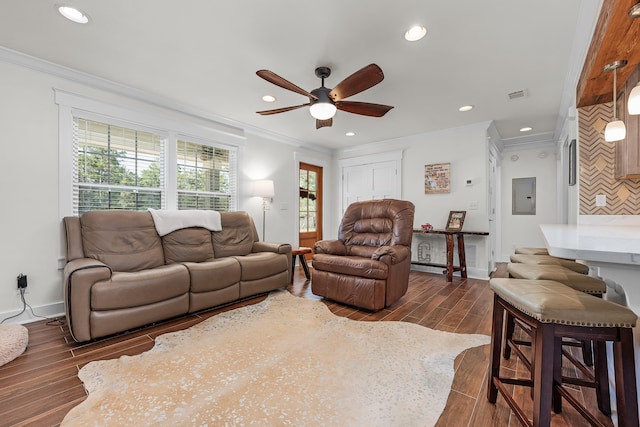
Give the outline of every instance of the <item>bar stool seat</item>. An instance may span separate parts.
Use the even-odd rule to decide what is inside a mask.
[[[539,255],[549,255],[548,250],[545,248],[529,247],[519,247],[515,249],[515,253],[518,254]]]
[[[581,292],[555,281],[543,280],[490,279],[490,287],[494,293],[493,321],[487,397],[491,403],[495,403],[499,392],[522,424],[530,426],[549,426],[551,418],[550,411],[561,412],[561,397],[577,409],[580,414],[591,423],[598,425],[598,420],[563,386],[562,367],[562,337],[571,337],[582,340],[613,341],[615,381],[619,426],[638,426],[638,414],[636,380],[632,327],[636,324],[637,316],[628,308]],[[505,311],[530,327],[533,336],[532,367],[532,379],[500,377],[503,324]],[[505,384],[533,387],[533,418],[532,422],[513,398]],[[609,387],[606,383],[597,387]]]
[[[521,279],[538,280],[552,280],[563,284],[581,292],[601,297],[606,291],[606,282],[598,278],[578,273],[562,266],[554,265],[547,265],[516,263],[509,263],[507,267],[510,277]],[[587,366],[593,366],[592,347],[591,341],[575,342],[565,340],[565,344],[578,345],[582,347],[584,364]],[[514,319],[507,315],[506,332],[508,338],[512,337],[514,330]],[[608,402],[600,401],[601,407],[604,413],[610,412]],[[505,347],[505,358],[509,358],[511,347]]]
[[[508,263],[507,270],[510,276],[514,278],[534,280],[553,280],[564,284],[574,289],[588,294],[601,295],[606,293],[606,283],[602,280],[598,278],[575,272],[562,266],[554,265],[539,265],[519,263]]]
[[[567,259],[559,258],[548,255],[539,255],[517,254],[512,254],[509,260],[513,263],[519,263],[537,265],[559,265],[581,274],[589,274],[589,268],[587,265]]]

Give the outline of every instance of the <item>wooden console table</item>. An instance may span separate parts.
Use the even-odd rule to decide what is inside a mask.
[[[472,235],[485,236],[490,234],[487,232],[467,231],[447,230],[434,230],[414,229],[413,233],[430,234],[437,234],[444,235],[446,240],[446,255],[447,257],[446,264],[431,263],[418,261],[412,261],[412,264],[426,266],[441,267],[446,269],[442,272],[446,274],[447,282],[452,282],[453,274],[454,271],[460,271],[461,277],[466,279],[467,277],[466,259],[464,241],[464,235]],[[459,265],[455,266],[453,263],[453,257],[455,242],[454,237],[457,238],[458,246],[458,257]]]

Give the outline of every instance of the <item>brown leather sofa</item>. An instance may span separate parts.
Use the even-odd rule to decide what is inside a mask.
[[[346,210],[339,228],[338,240],[323,240],[314,244],[312,288],[314,294],[339,302],[374,311],[390,306],[407,292],[411,261],[411,244],[413,231],[414,205],[408,201],[388,199],[352,203]]]
[[[91,211],[77,217],[64,217],[67,242],[67,263],[64,270],[64,283],[66,314],[70,331],[75,341],[86,341],[126,331],[177,316],[202,310],[287,286],[291,272],[291,245],[259,242],[254,223],[246,212],[221,212],[221,232],[198,227],[179,229],[161,237],[156,230],[152,216],[149,212],[122,211]]]

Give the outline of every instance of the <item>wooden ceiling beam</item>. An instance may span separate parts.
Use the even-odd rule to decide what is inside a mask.
[[[617,85],[619,90],[623,85],[640,62],[640,18],[635,19],[629,18],[628,11],[638,0],[604,0],[600,14],[577,86],[576,93],[576,107],[583,107],[612,101],[613,79],[613,73],[602,71],[605,65],[618,60],[627,60],[628,64],[617,71],[618,80]]]

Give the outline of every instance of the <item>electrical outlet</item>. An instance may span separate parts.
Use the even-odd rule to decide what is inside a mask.
[[[27,286],[27,276],[22,274],[19,274],[17,277],[17,285],[18,289],[26,288]]]
[[[595,201],[596,207],[605,207],[606,205],[606,195],[604,194],[598,194],[597,196],[596,194]]]

